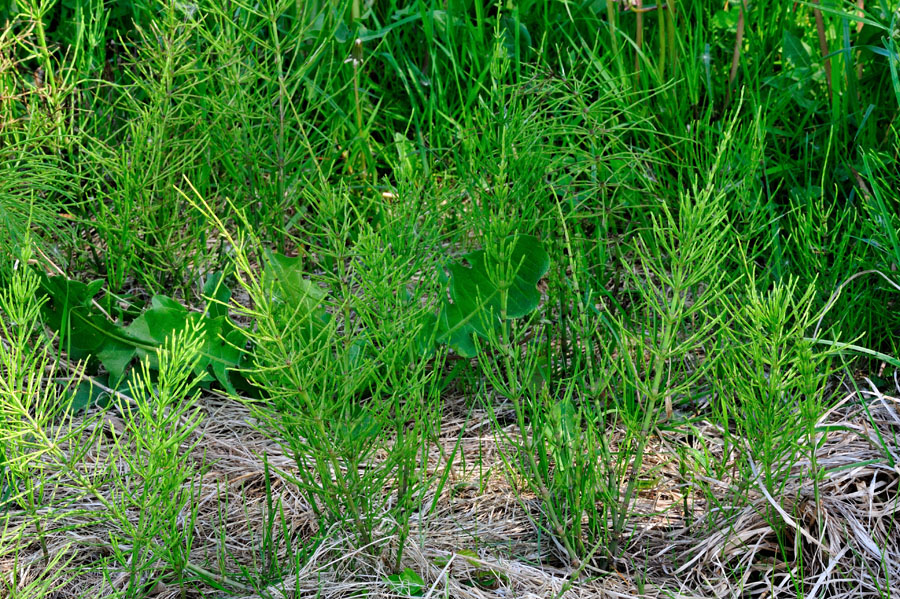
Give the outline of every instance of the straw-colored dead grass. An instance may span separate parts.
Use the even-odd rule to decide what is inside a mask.
[[[900,400],[872,390],[850,395],[821,419],[830,428],[817,453],[818,464],[828,472],[820,485],[817,505],[806,459],[797,462],[781,497],[773,497],[758,486],[738,504],[729,480],[706,481],[717,494],[716,509],[679,475],[673,457],[677,434],[665,432],[651,443],[645,467],[658,481],[653,489],[641,493],[627,549],[615,572],[576,580],[564,597],[887,597],[900,595],[900,534],[897,523],[899,449],[895,437],[900,428]],[[537,530],[530,517],[540,517],[540,503],[526,496],[520,502],[507,480],[490,425],[475,414],[463,434],[460,454],[431,514],[415,516],[402,561],[427,581],[425,596],[482,599],[503,597],[546,598],[562,592],[574,575],[555,543]],[[220,558],[231,573],[260,563],[260,544],[265,511],[263,452],[272,468],[290,471],[294,462],[248,423],[249,413],[240,406],[211,394],[202,402],[207,416],[200,430],[205,461],[192,561],[212,571]],[[57,524],[49,537],[51,551],[67,553],[65,568],[43,569],[37,542],[20,551],[17,562],[0,546],[0,577],[16,569],[20,583],[42,579],[55,580],[59,588],[45,595],[56,599],[113,597],[124,581],[119,573],[99,573],[95,565],[110,554],[109,533],[98,503],[82,500],[75,506],[81,513]],[[386,581],[387,559],[374,559],[335,528],[300,570],[269,586],[264,593],[244,592],[243,597],[397,597],[396,592]],[[276,476],[273,490],[282,503],[295,545],[317,533],[312,511],[291,484]],[[464,424],[449,405],[442,429],[445,454],[450,455]],[[160,582],[148,595],[161,599],[180,597],[180,588]],[[709,447],[720,447],[714,426],[699,429]],[[209,599],[227,596],[209,589],[196,589],[187,596]],[[380,538],[389,556],[396,551],[396,537]],[[789,546],[787,563],[780,552],[776,527]],[[444,466],[437,450],[430,458],[435,470]],[[5,534],[25,525],[13,518]]]

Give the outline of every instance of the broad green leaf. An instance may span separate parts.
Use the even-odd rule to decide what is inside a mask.
[[[38,271],[42,291],[47,294],[48,300],[41,308],[43,323],[59,334],[62,348],[67,351],[72,359],[78,360],[91,356],[98,357],[100,352],[108,345],[114,342],[126,345],[134,345],[136,340],[130,338],[124,330],[93,309],[91,301],[102,286],[102,281],[95,281],[89,284],[70,280],[62,276],[49,277]]]
[[[264,282],[268,288],[270,286],[275,300],[294,305],[304,304],[313,309],[325,298],[326,293],[312,282],[303,277],[302,264],[301,258],[291,258],[266,250],[265,255],[267,264],[264,274]]]
[[[710,22],[713,27],[730,31],[735,31],[739,19],[740,11],[738,10],[720,10],[715,13]]]
[[[329,315],[322,305],[327,294],[314,283],[303,276],[301,259],[287,257],[267,250],[265,254],[266,258],[266,266],[263,276],[263,286],[270,293],[274,304],[288,307],[291,326],[299,327],[308,341],[316,337],[328,321]]]
[[[470,565],[477,567],[481,566],[481,559],[475,551],[471,549],[462,549],[455,552],[460,557],[464,558]]]
[[[125,371],[130,364],[136,353],[136,348],[132,345],[120,342],[115,339],[108,339],[100,350],[96,356],[108,371],[111,379],[115,383],[123,378]]]
[[[227,307],[232,295],[231,290],[223,283],[224,275],[220,270],[211,274],[207,277],[202,290],[203,296],[209,300],[206,310],[206,315],[214,319],[221,316],[226,316],[228,312]]]
[[[784,58],[795,67],[808,69],[812,67],[812,61],[810,57],[809,51],[803,42],[789,31],[784,29],[782,39],[782,49]]]
[[[64,277],[48,277],[40,272],[43,291],[49,296],[42,309],[43,322],[60,335],[63,349],[75,360],[92,357],[99,361],[109,373],[113,386],[126,378],[128,368],[134,358],[149,359],[151,368],[157,368],[157,351],[167,338],[186,329],[189,324],[196,324],[204,340],[197,370],[198,374],[207,373],[206,381],[216,380],[228,390],[235,388],[228,369],[239,366],[245,341],[244,333],[222,312],[228,309],[221,303],[212,305],[207,311],[219,315],[212,317],[189,310],[173,299],[160,295],[154,296],[148,308],[125,328],[108,320],[104,314],[94,308],[91,301],[102,287],[102,281],[95,281],[89,284],[69,280]],[[230,298],[230,292],[221,291],[221,284],[218,289],[213,289],[214,297],[223,303]]]
[[[153,345],[161,345],[169,335],[182,331],[187,325],[188,310],[173,300],[164,296],[156,295],[151,300],[151,307],[131,323],[125,330],[134,338]]]
[[[89,377],[84,377],[73,389],[69,389],[67,409],[68,412],[77,414],[95,405],[100,405],[105,403],[109,396],[106,391],[94,384],[94,380]]]
[[[425,581],[420,575],[410,568],[406,568],[400,572],[388,576],[384,578],[392,588],[393,592],[403,596],[419,597],[424,595],[425,587]]]
[[[463,256],[469,267],[460,262],[450,265],[450,295],[452,303],[446,301],[437,319],[436,325],[438,329],[437,341],[447,343],[463,357],[473,357],[477,350],[475,335],[488,339],[492,329],[496,330],[504,318],[508,320],[526,316],[536,309],[540,301],[540,293],[536,285],[549,268],[549,256],[537,238],[532,236],[517,236],[511,249],[508,265],[493,264],[487,252],[480,250]],[[492,273],[502,270],[504,266],[512,267],[510,281],[497,281],[492,279]],[[502,299],[506,292],[506,311],[504,315]]]
[[[463,357],[473,357],[478,353],[473,333],[480,330],[468,323],[465,311],[454,304],[445,304],[444,308],[438,316],[437,324],[439,333],[437,340],[447,344]],[[470,313],[473,318],[483,318],[490,313],[486,311],[477,311],[473,309]]]
[[[246,335],[240,328],[235,326],[226,316],[221,316],[210,321],[210,325],[206,329],[206,342],[204,346],[204,355],[197,366],[204,370],[211,369],[216,380],[230,392],[236,392],[234,383],[231,379],[232,368],[238,367],[244,355],[243,349],[246,343]]]

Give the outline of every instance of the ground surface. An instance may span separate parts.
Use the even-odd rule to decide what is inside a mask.
[[[820,510],[816,507],[808,460],[797,460],[792,473],[802,475],[803,488],[793,488],[798,478],[790,478],[783,496],[800,498],[797,505],[778,503],[761,491],[724,521],[717,512],[729,509],[729,480],[719,481],[720,506],[713,506],[691,491],[691,480],[679,474],[671,457],[671,432],[663,432],[650,446],[645,472],[657,484],[641,493],[627,550],[612,572],[585,572],[573,580],[574,568],[559,559],[563,553],[532,522],[541,518],[539,503],[510,488],[487,415],[472,410],[466,429],[462,399],[445,401],[441,441],[446,456],[458,445],[459,455],[438,498],[429,492],[425,504],[435,501],[435,510],[414,517],[401,564],[422,575],[424,596],[471,599],[495,597],[793,597],[801,588],[805,597],[893,596],[900,591],[900,534],[894,523],[900,504],[900,472],[879,448],[878,436],[891,440],[900,426],[900,399],[872,390],[850,395],[821,418],[830,428],[815,457],[827,474],[818,487]],[[204,463],[192,562],[213,571],[239,572],[242,565],[251,568],[262,560],[260,532],[267,513],[263,453],[273,473],[272,491],[295,547],[315,534],[315,518],[293,484],[276,473],[296,467],[277,445],[254,429],[246,408],[210,393],[201,400],[205,421],[198,430],[197,463]],[[396,597],[400,588],[387,582],[389,555],[396,551],[396,538],[381,538],[375,542],[385,550],[385,559],[373,559],[335,528],[309,559],[304,569],[245,597]],[[82,527],[66,531],[77,521],[65,521],[50,535],[52,552],[73,552],[68,576],[80,565],[88,570],[71,578],[53,597],[113,597],[122,581],[114,572],[91,571],[108,552],[108,530],[88,524],[98,504],[86,502],[74,507],[83,509]],[[778,544],[771,522],[785,526],[804,565],[806,579],[796,580],[775,559]],[[42,576],[37,546],[32,555],[20,554],[18,564],[0,564],[0,570],[16,567],[33,577]],[[181,597],[179,588],[167,585],[164,571],[163,578],[147,596],[164,599]],[[714,444],[718,431],[700,422],[697,429]],[[435,473],[446,465],[436,449],[429,458]],[[187,595],[196,597],[227,596],[199,587]],[[112,412],[104,420],[109,428],[121,426]]]

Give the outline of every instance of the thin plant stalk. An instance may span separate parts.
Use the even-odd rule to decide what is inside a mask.
[[[820,50],[824,67],[829,98],[832,97],[832,78],[831,65],[829,55],[829,49],[825,29],[824,20],[822,12],[818,7],[814,7],[813,10]],[[814,5],[819,5],[819,0],[811,0]]]
[[[730,105],[733,85],[737,76],[743,44],[745,22],[746,0],[742,0],[742,3],[739,9],[739,15],[736,30],[736,36],[732,59],[732,64],[730,69],[726,105]]]

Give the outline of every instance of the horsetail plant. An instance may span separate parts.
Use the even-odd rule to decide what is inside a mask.
[[[15,268],[8,286],[0,290],[0,476],[0,498],[5,498],[0,505],[0,515],[15,505],[27,514],[31,521],[45,562],[50,564],[51,556],[46,542],[44,520],[48,518],[46,507],[52,506],[56,471],[53,466],[60,458],[67,440],[78,435],[78,425],[67,427],[65,397],[72,382],[80,376],[78,371],[63,388],[46,381],[47,376],[54,378],[57,366],[50,343],[41,334],[39,279],[26,265],[31,253],[26,250]]]

